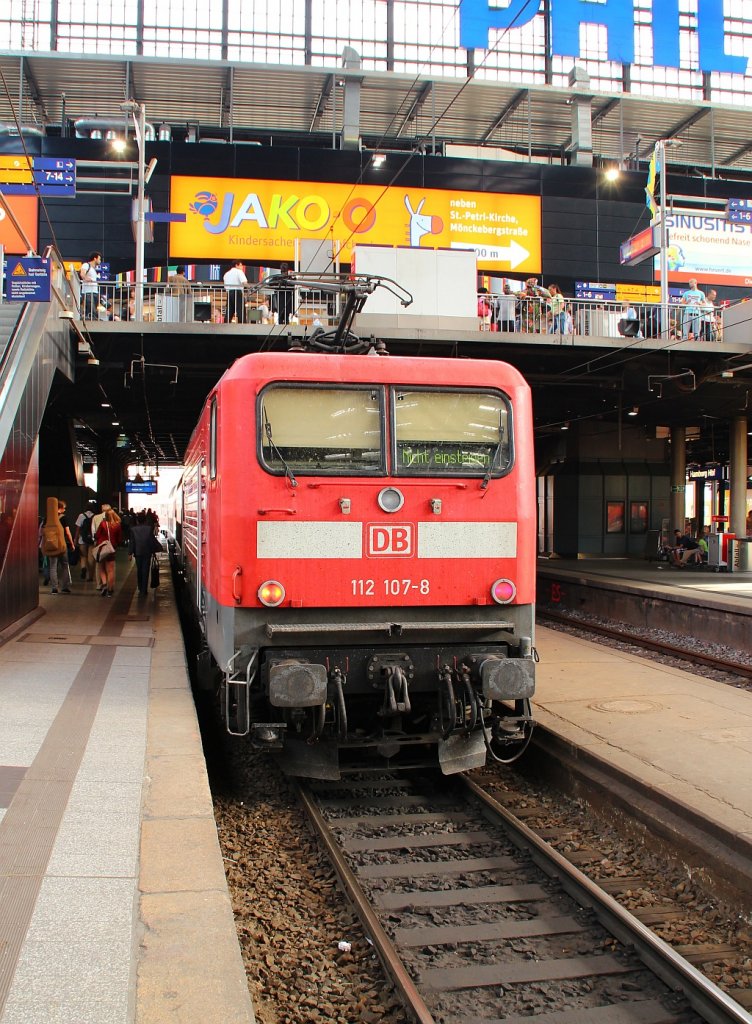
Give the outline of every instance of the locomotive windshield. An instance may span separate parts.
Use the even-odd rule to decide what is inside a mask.
[[[511,417],[507,400],[500,393],[475,391],[427,390],[406,390],[396,389],[394,406],[395,474],[400,475],[422,475],[429,476],[452,475],[501,475],[511,469],[512,453],[510,430]]]
[[[269,471],[280,474],[359,475],[436,476],[487,477],[504,475],[512,466],[511,409],[508,399],[501,392],[466,389],[393,388],[382,385],[352,387],[300,384],[274,384],[264,389],[259,400],[259,438],[261,462]],[[386,410],[390,409],[390,431],[385,430]],[[392,439],[387,460],[387,435]]]
[[[273,385],[263,392],[260,402],[260,429],[262,460],[271,471],[325,474],[384,474],[385,466],[382,424],[382,388],[328,388],[323,386],[303,386]]]

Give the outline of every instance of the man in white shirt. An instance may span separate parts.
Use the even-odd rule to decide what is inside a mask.
[[[223,277],[225,288],[227,292],[227,322],[238,323],[244,323],[244,290],[247,280],[242,261],[236,261],[230,269],[226,271]]]
[[[86,262],[82,263],[79,272],[79,276],[81,283],[81,293],[83,300],[83,319],[96,319],[99,293],[98,274],[97,270],[102,260],[101,252],[93,251]]]

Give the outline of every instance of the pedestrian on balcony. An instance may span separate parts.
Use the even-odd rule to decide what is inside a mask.
[[[552,283],[548,289],[550,297],[547,303],[549,318],[549,333],[563,335],[566,331],[566,304],[565,299],[558,284]]]
[[[79,276],[81,284],[81,294],[83,301],[83,309],[82,314],[84,319],[91,320],[97,319],[98,315],[97,309],[99,302],[99,287],[98,268],[102,260],[102,253],[95,251],[90,254],[88,261],[82,263],[79,272]]]
[[[523,291],[519,293],[517,302],[519,330],[528,333],[541,333],[541,326],[543,318],[543,302],[551,297],[551,293],[547,288],[540,286],[536,278],[528,278],[525,283]]]
[[[681,303],[683,310],[682,337],[686,340],[700,338],[702,317],[707,296],[697,288],[697,279],[690,279],[688,289],[682,294]]]
[[[176,301],[178,322],[187,322],[192,319],[192,310],[189,305],[191,290],[191,285],[185,275],[185,269],[184,265],[177,265],[175,273],[169,276],[168,281],[168,289],[170,294]]]
[[[295,312],[295,299],[294,282],[290,275],[290,269],[288,263],[282,263],[280,267],[279,278],[270,286],[277,290],[273,297],[273,309],[277,315],[277,324],[284,325],[289,323]]]
[[[245,322],[244,309],[244,290],[248,283],[243,262],[239,260],[223,275],[224,284],[227,294],[227,322],[234,323],[241,323]]]
[[[702,311],[702,340],[714,342],[720,340],[719,335],[717,305],[717,293],[715,289],[710,289],[706,294],[705,302]]]

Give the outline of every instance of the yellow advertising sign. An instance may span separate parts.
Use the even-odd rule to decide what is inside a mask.
[[[616,284],[616,297],[617,301],[660,302],[660,286],[636,284]]]
[[[0,171],[3,171],[2,178],[6,181],[12,181],[18,179],[7,178],[7,173],[23,171],[27,173],[29,179],[20,179],[23,180],[31,180],[31,174],[33,158],[22,155],[4,155],[0,157]]]
[[[340,244],[341,262],[350,263],[352,248],[357,244],[474,249],[481,270],[539,272],[541,268],[540,198],[536,196],[364,185],[172,176],[170,212],[185,214],[185,221],[170,223],[170,260],[232,262],[238,259],[259,262],[294,261],[296,239],[319,239]]]

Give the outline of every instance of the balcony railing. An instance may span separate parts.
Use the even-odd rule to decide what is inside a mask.
[[[257,290],[247,289],[237,299],[221,285],[190,283],[144,284],[143,321],[159,323],[213,323],[298,324],[310,327],[330,327],[338,322],[342,299],[339,294],[302,288]],[[95,319],[103,321],[127,321],[135,318],[135,284],[99,282]]]
[[[723,308],[709,305],[696,310],[678,305],[670,305],[667,312],[667,323],[663,329],[660,303],[630,303],[628,307],[623,303],[597,300],[564,299],[564,306],[556,310],[545,297],[521,298],[478,293],[479,330],[554,335],[563,343],[576,336],[677,339],[715,341],[723,341]]]
[[[563,345],[577,337],[677,339],[723,341],[723,307],[706,307],[695,313],[676,305],[669,306],[666,330],[662,329],[661,306],[656,303],[632,303],[627,310],[622,303],[593,300],[565,299],[563,310],[554,312],[546,299],[478,294],[477,328],[482,331],[548,335]],[[246,289],[240,299],[231,298],[222,284],[177,283],[144,284],[143,322],[180,324],[209,323],[215,324],[238,323],[331,328],[338,324],[345,297],[336,292],[300,287],[285,289]],[[135,319],[135,283],[99,282],[95,319],[102,321],[127,321]]]

